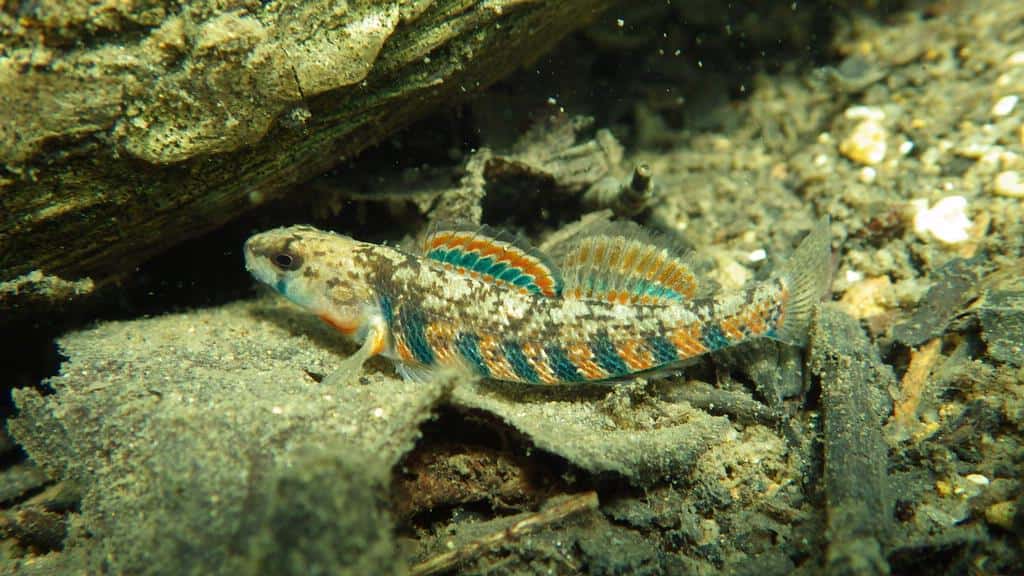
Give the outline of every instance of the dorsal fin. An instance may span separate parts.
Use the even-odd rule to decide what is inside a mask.
[[[677,302],[692,299],[697,293],[697,282],[690,265],[679,249],[653,236],[637,225],[616,222],[596,229],[593,234],[570,241],[562,251],[562,269],[565,280],[563,294],[568,298],[605,300],[610,302],[642,304]]]
[[[549,297],[561,296],[562,280],[558,270],[549,259],[519,237],[485,226],[467,226],[445,224],[436,226],[427,232],[422,245],[422,252],[425,257],[445,264],[460,272],[490,281],[503,283]]]

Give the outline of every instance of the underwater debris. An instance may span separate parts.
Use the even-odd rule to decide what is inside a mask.
[[[631,176],[624,181],[614,176],[608,176],[596,182],[585,191],[582,199],[585,206],[591,209],[609,209],[620,217],[629,217],[638,215],[648,208],[654,197],[655,191],[652,168],[646,164],[637,164]]]
[[[47,275],[39,270],[34,270],[15,278],[0,283],[0,309],[7,308],[15,308],[19,305],[24,306],[30,304],[44,304],[50,306],[58,306],[92,293],[95,287],[93,280],[88,278],[70,281],[55,275]]]
[[[599,475],[616,474],[639,486],[653,486],[664,479],[683,476],[707,449],[732,433],[728,419],[710,415],[687,404],[649,399],[632,407],[625,421],[617,420],[602,406],[587,395],[576,394],[572,399],[560,399],[530,394],[529,390],[504,390],[491,386],[477,384],[457,386],[452,392],[451,401],[453,405],[490,412],[526,436],[537,448],[559,456],[583,470]]]
[[[597,493],[589,490],[581,494],[558,497],[547,503],[536,513],[521,515],[513,523],[506,527],[461,545],[455,549],[435,556],[411,567],[409,573],[414,576],[427,576],[446,571],[480,553],[488,548],[508,543],[540,529],[562,521],[572,516],[597,509],[599,503]]]
[[[173,10],[145,2],[97,8],[85,1],[71,5],[31,2],[0,12],[5,46],[10,48],[0,68],[0,152],[4,206],[0,213],[0,281],[11,280],[36,269],[66,278],[92,277],[99,287],[110,283],[156,252],[215,229],[257,205],[284,196],[289,189],[437,109],[466,98],[550,50],[563,36],[591,21],[612,3],[606,0],[575,0],[563,2],[384,2],[362,1],[216,2],[197,0],[178,3]]]
[[[412,384],[375,374],[366,374],[366,384],[326,389],[309,376],[334,363],[336,340],[323,326],[263,301],[127,322],[112,322],[65,336],[58,342],[67,358],[60,375],[48,381],[52,395],[29,388],[13,392],[20,414],[7,425],[29,456],[53,477],[66,479],[81,487],[79,518],[89,531],[70,530],[64,543],[63,572],[99,572],[101,563],[114,572],[216,572],[230,561],[270,566],[272,550],[283,550],[306,527],[320,526],[320,535],[341,539],[333,527],[363,527],[359,534],[375,534],[393,524],[383,515],[371,522],[370,513],[385,508],[387,498],[375,496],[389,469],[415,444],[420,424],[429,417],[449,384]],[[296,548],[295,561],[327,566],[343,556],[329,556],[337,541],[321,549]],[[301,521],[275,525],[292,510],[305,510]],[[202,547],[204,554],[181,554],[180,542]],[[379,547],[366,546],[366,562],[377,563]],[[337,515],[346,510],[362,513],[362,519]],[[101,545],[107,554],[88,554]],[[359,563],[358,557],[346,556],[345,562]],[[338,481],[343,471],[351,481]]]
[[[400,462],[400,471],[392,481],[393,512],[398,519],[407,519],[421,512],[454,507],[476,502],[487,502],[494,508],[509,508],[530,506],[537,503],[545,487],[534,481],[533,477],[537,471],[530,459],[494,449],[469,443],[435,443],[416,448]]]
[[[831,574],[888,574],[890,569],[884,553],[890,533],[894,499],[887,475],[888,451],[882,432],[882,423],[892,408],[887,391],[895,385],[892,372],[881,360],[857,322],[831,305],[821,306],[814,326],[810,356],[811,370],[821,378],[821,399],[823,416],[824,474],[829,544],[826,556],[826,570]]]
[[[995,272],[983,281],[982,297],[971,307],[981,323],[982,338],[986,344],[986,354],[995,361],[1007,363],[1019,367],[1024,366],[1024,279],[1021,275],[1021,271],[1024,267],[1024,261],[1017,260]]]
[[[65,515],[34,507],[26,507],[16,511],[0,513],[0,535],[14,538],[21,545],[31,549],[40,554],[44,554],[61,549],[68,530],[67,519]]]
[[[986,258],[980,255],[969,260],[958,258],[950,261],[934,273],[935,282],[923,296],[918,307],[907,321],[893,327],[892,334],[898,342],[911,347],[916,347],[929,340],[942,335],[953,318],[964,311],[968,303],[977,297],[981,279],[989,268]]]
[[[917,420],[918,412],[928,379],[940,356],[941,346],[941,339],[935,338],[919,348],[912,350],[909,366],[900,382],[899,390],[900,394],[894,403],[893,414],[888,427],[895,438],[901,439],[906,437],[911,429],[918,424]]]

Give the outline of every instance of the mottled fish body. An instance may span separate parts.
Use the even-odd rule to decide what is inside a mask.
[[[494,380],[551,385],[611,381],[675,367],[692,358],[758,338],[771,338],[798,345],[804,341],[813,309],[829,286],[831,258],[828,222],[826,218],[804,239],[784,268],[769,279],[736,292],[704,296],[685,257],[636,226],[607,227],[561,246],[559,266],[523,241],[486,228],[438,227],[427,234],[417,255],[305,226],[280,228],[255,235],[245,243],[246,268],[259,280],[363,344],[345,361],[337,377],[352,377],[370,356],[382,354],[395,360],[402,374],[423,379],[434,369],[461,368]]]

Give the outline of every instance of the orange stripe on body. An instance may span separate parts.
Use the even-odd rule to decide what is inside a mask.
[[[579,370],[588,380],[600,380],[607,377],[607,373],[596,364],[593,360],[593,353],[588,343],[584,342],[573,342],[565,347],[567,357]]]
[[[721,321],[720,328],[733,342],[738,342],[751,335],[755,336],[763,334],[768,330],[767,320],[774,305],[772,301],[766,300],[742,310],[738,313]]]
[[[734,343],[742,341],[745,337],[741,327],[743,320],[742,315],[736,315],[722,319],[719,323],[719,326],[727,338]]]
[[[632,339],[615,343],[616,352],[625,362],[630,369],[637,372],[647,370],[654,366],[654,359],[653,355],[646,347],[643,341],[638,339]]]
[[[427,324],[424,329],[425,338],[434,355],[437,363],[450,366],[453,362],[454,348],[453,344],[454,340],[454,331],[451,324],[436,322]]]
[[[779,314],[774,327],[777,330],[782,328],[785,323],[788,302],[790,296],[788,288],[783,282],[782,284],[782,288],[779,295]]]
[[[401,359],[405,362],[409,363],[418,364],[418,362],[413,355],[406,342],[404,337],[399,329],[395,334],[394,342],[396,351]]]
[[[769,300],[752,307],[743,318],[744,325],[749,333],[755,335],[760,335],[766,332],[768,328],[767,321],[772,304]]]
[[[522,350],[528,361],[531,366],[545,384],[557,384],[559,381],[550,367],[547,360],[547,356],[540,344],[535,342],[526,342],[521,345]]]
[[[492,378],[500,380],[513,381],[521,381],[521,379],[515,372],[506,358],[500,342],[498,339],[492,336],[481,336],[478,344],[478,348],[484,363],[486,364]]]
[[[698,356],[707,352],[706,347],[700,342],[701,330],[697,324],[690,325],[678,328],[669,333],[669,339],[676,348],[682,360],[683,359]]]
[[[375,356],[383,352],[387,346],[388,338],[388,329],[382,325],[374,329],[366,336],[373,339],[371,351],[371,355]]]

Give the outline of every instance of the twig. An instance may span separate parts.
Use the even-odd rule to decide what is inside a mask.
[[[588,491],[549,505],[536,513],[522,519],[503,529],[471,541],[456,549],[433,557],[412,567],[409,573],[413,576],[424,576],[439,573],[480,554],[484,551],[501,543],[509,542],[536,530],[555,523],[575,514],[590,510],[595,510],[598,506],[598,497],[595,491]]]
[[[912,350],[909,366],[900,383],[900,396],[895,403],[892,417],[887,428],[895,432],[895,436],[902,436],[914,427],[920,403],[927,383],[927,379],[935,365],[941,349],[941,338],[935,338],[919,348]]]

